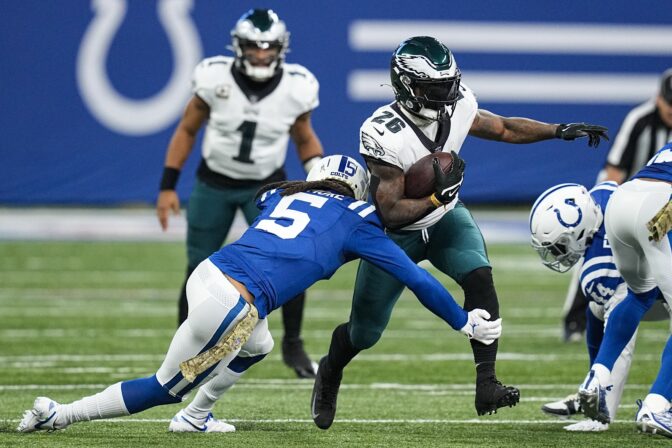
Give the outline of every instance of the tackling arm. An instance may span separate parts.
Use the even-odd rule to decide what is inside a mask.
[[[371,173],[371,180],[370,191],[380,217],[386,227],[392,229],[398,229],[418,220],[436,208],[429,197],[418,199],[409,199],[404,197],[404,187],[405,179],[403,169],[379,162],[367,157],[367,165]]]
[[[321,159],[324,154],[322,146],[320,141],[312,127],[310,116],[312,116],[310,111],[299,116],[290,129],[290,136],[295,144],[298,155],[305,169],[307,173],[313,165]]]
[[[180,204],[175,189],[179,173],[192,150],[197,135],[204,122],[208,119],[210,111],[208,104],[195,94],[187,105],[180,121],[172,137],[167,150],[164,166],[164,172],[161,182],[160,192],[157,201],[157,215],[161,226],[164,231],[168,228],[168,216],[171,211],[175,214],[179,214]]]

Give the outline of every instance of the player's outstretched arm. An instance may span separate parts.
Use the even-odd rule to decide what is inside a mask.
[[[503,117],[483,109],[479,109],[470,129],[470,134],[480,138],[511,143],[531,143],[556,138],[567,140],[572,140],[583,137],[588,137],[588,144],[592,147],[597,147],[602,139],[608,139],[606,127],[584,123],[559,124],[550,124],[526,118],[516,117]]]
[[[404,197],[404,186],[405,180],[404,173],[401,168],[378,162],[367,157],[367,164],[371,173],[371,181],[370,190],[378,213],[385,226],[390,229],[399,229],[425,216],[437,207],[428,197],[419,199],[409,199]]]
[[[208,119],[210,109],[206,102],[194,95],[187,105],[180,121],[172,137],[167,150],[164,166],[164,172],[161,180],[160,191],[157,201],[157,215],[161,226],[164,231],[168,228],[168,217],[171,212],[178,216],[180,209],[179,199],[175,190],[180,172],[193,148],[196,137],[203,123]]]

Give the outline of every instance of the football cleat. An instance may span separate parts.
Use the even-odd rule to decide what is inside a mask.
[[[317,367],[315,363],[310,360],[303,347],[303,341],[299,338],[294,339],[283,339],[282,344],[282,357],[283,361],[286,365],[294,370],[298,378],[312,379],[315,378]]]
[[[672,413],[670,410],[658,413],[651,411],[641,400],[637,400],[637,404],[639,407],[636,417],[636,425],[639,430],[644,433],[658,434],[672,439]]]
[[[169,432],[190,432],[213,433],[222,433],[235,432],[235,427],[232,425],[220,420],[214,418],[211,412],[205,419],[200,419],[194,418],[185,413],[182,408],[172,419],[168,427]]]
[[[567,396],[567,397],[561,400],[545,404],[541,409],[544,413],[554,416],[561,417],[568,417],[582,412],[579,400],[578,393]]]
[[[611,390],[612,386],[602,386],[599,381],[593,369],[588,374],[585,382],[579,387],[579,397],[580,405],[585,416],[602,423],[608,424],[611,420],[610,414],[606,402],[606,393]]]
[[[327,357],[325,356],[320,361],[311,397],[311,414],[316,426],[324,430],[328,429],[332,424],[334,420],[336,411],[337,396],[342,378],[342,371],[335,373],[326,367]]]
[[[477,383],[476,388],[475,403],[475,407],[478,415],[482,415],[496,413],[498,408],[507,406],[512,407],[516,405],[520,399],[520,393],[517,388],[509,386],[504,386],[494,375],[482,381]]]
[[[53,431],[65,428],[68,425],[58,425],[56,421],[60,404],[46,397],[39,397],[34,400],[33,408],[25,411],[21,421],[17,427],[17,431],[28,433],[42,430],[45,431]]]
[[[600,432],[608,430],[609,424],[602,423],[594,420],[589,419],[585,419],[576,423],[563,427],[566,431],[575,432]]]

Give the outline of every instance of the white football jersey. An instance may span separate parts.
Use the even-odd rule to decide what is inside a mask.
[[[192,84],[192,91],[210,106],[210,114],[202,146],[202,155],[209,169],[231,178],[245,180],[264,180],[285,164],[290,128],[299,116],[316,108],[319,104],[318,94],[319,84],[313,74],[304,67],[297,64],[284,64],[282,76],[273,90],[269,89],[260,96],[248,91],[238,84],[232,72],[234,57],[216,56],[202,61],[195,69]]]
[[[475,118],[478,108],[478,104],[474,94],[466,85],[462,84],[460,88],[461,96],[457,103],[452,118],[441,123],[436,141],[430,139],[400,110],[401,106],[395,102],[384,106],[376,110],[373,115],[364,122],[360,130],[360,152],[363,156],[379,160],[384,163],[399,167],[405,172],[417,161],[428,154],[439,151],[448,152],[452,151],[459,152]],[[421,219],[405,227],[404,230],[418,230],[432,225],[455,206],[457,197],[453,202],[437,209]]]

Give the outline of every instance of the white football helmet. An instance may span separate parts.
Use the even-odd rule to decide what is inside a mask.
[[[232,48],[236,55],[235,60],[235,66],[243,74],[256,81],[266,81],[275,75],[282,65],[289,46],[289,33],[284,22],[280,20],[275,12],[269,9],[251,9],[240,18],[231,32],[232,40]],[[250,61],[250,55],[245,51],[251,48],[268,49],[274,49],[278,52],[263,61]]]
[[[531,235],[531,244],[541,257],[543,264],[553,270],[560,272],[566,272],[580,260],[602,222],[602,213],[600,209],[584,186],[577,184],[567,183],[554,186],[542,193],[533,205],[529,219]]]
[[[355,159],[341,155],[333,155],[322,158],[319,163],[312,167],[307,176],[306,181],[316,181],[330,179],[342,181],[352,189],[356,199],[366,201],[368,195],[369,177],[368,173]]]

